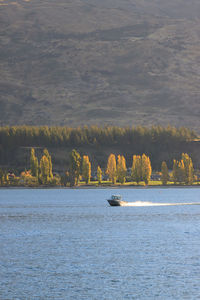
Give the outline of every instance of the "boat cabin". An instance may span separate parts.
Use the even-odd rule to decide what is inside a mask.
[[[119,195],[112,195],[111,198],[111,200],[121,200],[123,198]]]

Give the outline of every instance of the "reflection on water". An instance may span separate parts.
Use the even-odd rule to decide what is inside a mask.
[[[184,204],[198,204],[200,197],[200,189],[131,189],[113,190],[117,194],[121,194],[124,200],[138,203],[136,207],[110,207],[106,200],[114,193],[112,189],[98,190],[8,190],[4,189],[0,190],[0,280],[1,284],[0,299],[126,299],[198,299],[200,294],[199,281],[200,264],[199,260],[200,238],[200,206]]]

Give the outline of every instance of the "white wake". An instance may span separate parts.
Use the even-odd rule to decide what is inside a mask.
[[[157,203],[149,202],[137,201],[135,202],[128,202],[124,205],[127,206],[139,206],[137,207],[142,206],[171,206],[186,205],[200,205],[200,203],[195,202],[187,203]]]

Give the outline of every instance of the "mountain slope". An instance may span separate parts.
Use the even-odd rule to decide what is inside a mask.
[[[187,126],[199,131],[200,125],[200,103],[199,99],[200,89],[200,17],[200,5],[199,1],[172,0],[168,1],[160,0],[100,0],[73,0],[69,1],[63,0],[57,1],[45,0],[7,1],[1,0],[0,5],[1,44],[0,59],[1,72],[0,85],[0,117],[2,124],[64,125],[73,126],[86,124],[121,125],[141,124],[145,125],[158,124],[166,125],[170,123],[176,126]]]

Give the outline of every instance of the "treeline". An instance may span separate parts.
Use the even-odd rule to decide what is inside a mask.
[[[154,126],[150,128],[140,126],[134,127],[101,127],[95,126],[87,127],[87,126],[76,128],[63,127],[33,126],[14,126],[10,127],[6,126],[4,127],[0,127],[0,145],[9,148],[20,146],[28,147],[37,146],[49,147],[68,146],[77,147],[83,145],[120,145],[124,143],[128,145],[136,144],[134,145],[140,144],[148,146],[152,143],[159,143],[161,142],[170,145],[177,142],[192,140],[197,137],[195,133],[189,129],[182,127],[181,128]]]
[[[84,179],[86,184],[90,183],[91,175],[91,164],[88,156],[84,155],[82,159],[79,153],[74,149],[70,155],[70,164],[69,171],[66,172],[66,183],[69,182],[71,186],[75,186],[79,184],[80,176]],[[125,184],[127,177],[127,170],[125,157],[122,155],[118,155],[116,161],[116,156],[111,153],[108,158],[107,165],[105,172],[107,175],[110,182],[115,185],[117,182],[121,184]],[[150,180],[152,170],[151,165],[150,159],[144,153],[142,156],[136,155],[133,156],[133,162],[131,172],[131,179],[139,184],[140,181],[144,181],[145,184],[148,184]],[[96,177],[98,184],[102,184],[102,176],[103,172],[100,166],[97,167]]]
[[[92,176],[92,168],[89,156],[85,155],[81,156],[79,152],[74,149],[71,151],[69,160],[70,162],[69,167],[63,176],[57,174],[53,174],[53,167],[51,157],[47,149],[44,149],[40,162],[35,154],[34,148],[32,148],[30,155],[30,169],[22,172],[18,178],[13,172],[12,174],[0,169],[0,186],[7,186],[11,185],[16,186],[58,186],[62,185],[71,187],[79,185],[80,181],[85,184],[90,184]],[[108,158],[106,169],[102,170],[99,164],[96,170],[93,169],[93,180],[100,186],[103,182],[103,174],[104,176],[104,183],[115,184],[124,184],[128,181],[139,185],[142,181],[143,185],[148,185],[151,179],[152,169],[150,158],[146,155],[132,155],[132,163],[131,167],[127,168],[125,156],[121,155],[117,156],[111,153]],[[194,175],[194,170],[192,160],[187,153],[182,153],[181,161],[174,160],[172,173],[170,175],[165,161],[162,162],[161,170],[159,179],[163,185],[167,185],[168,181],[174,184],[178,184],[192,185],[194,181],[198,179]]]
[[[167,185],[168,181],[178,184],[192,185],[195,179],[193,164],[192,160],[187,153],[183,153],[180,161],[174,159],[172,172],[170,175],[169,173],[167,165],[165,161],[162,162],[160,175],[160,179],[163,185]],[[90,183],[91,173],[91,164],[88,156],[84,156],[82,161],[80,154],[75,150],[73,150],[70,155],[70,165],[69,172],[66,172],[67,177],[66,182],[69,182],[71,187],[72,186],[78,185],[79,179],[82,174],[86,184]],[[133,155],[130,177],[132,181],[138,184],[142,182],[146,185],[148,185],[151,178],[152,168],[150,159],[147,155],[143,154],[144,155]],[[125,184],[128,176],[127,171],[126,161],[124,155],[118,155],[116,161],[116,157],[114,154],[110,154],[108,158],[106,171],[105,172],[108,176],[109,180],[113,185],[117,182],[121,184]],[[99,165],[97,168],[97,179],[99,184],[103,183],[102,182],[102,171]]]

